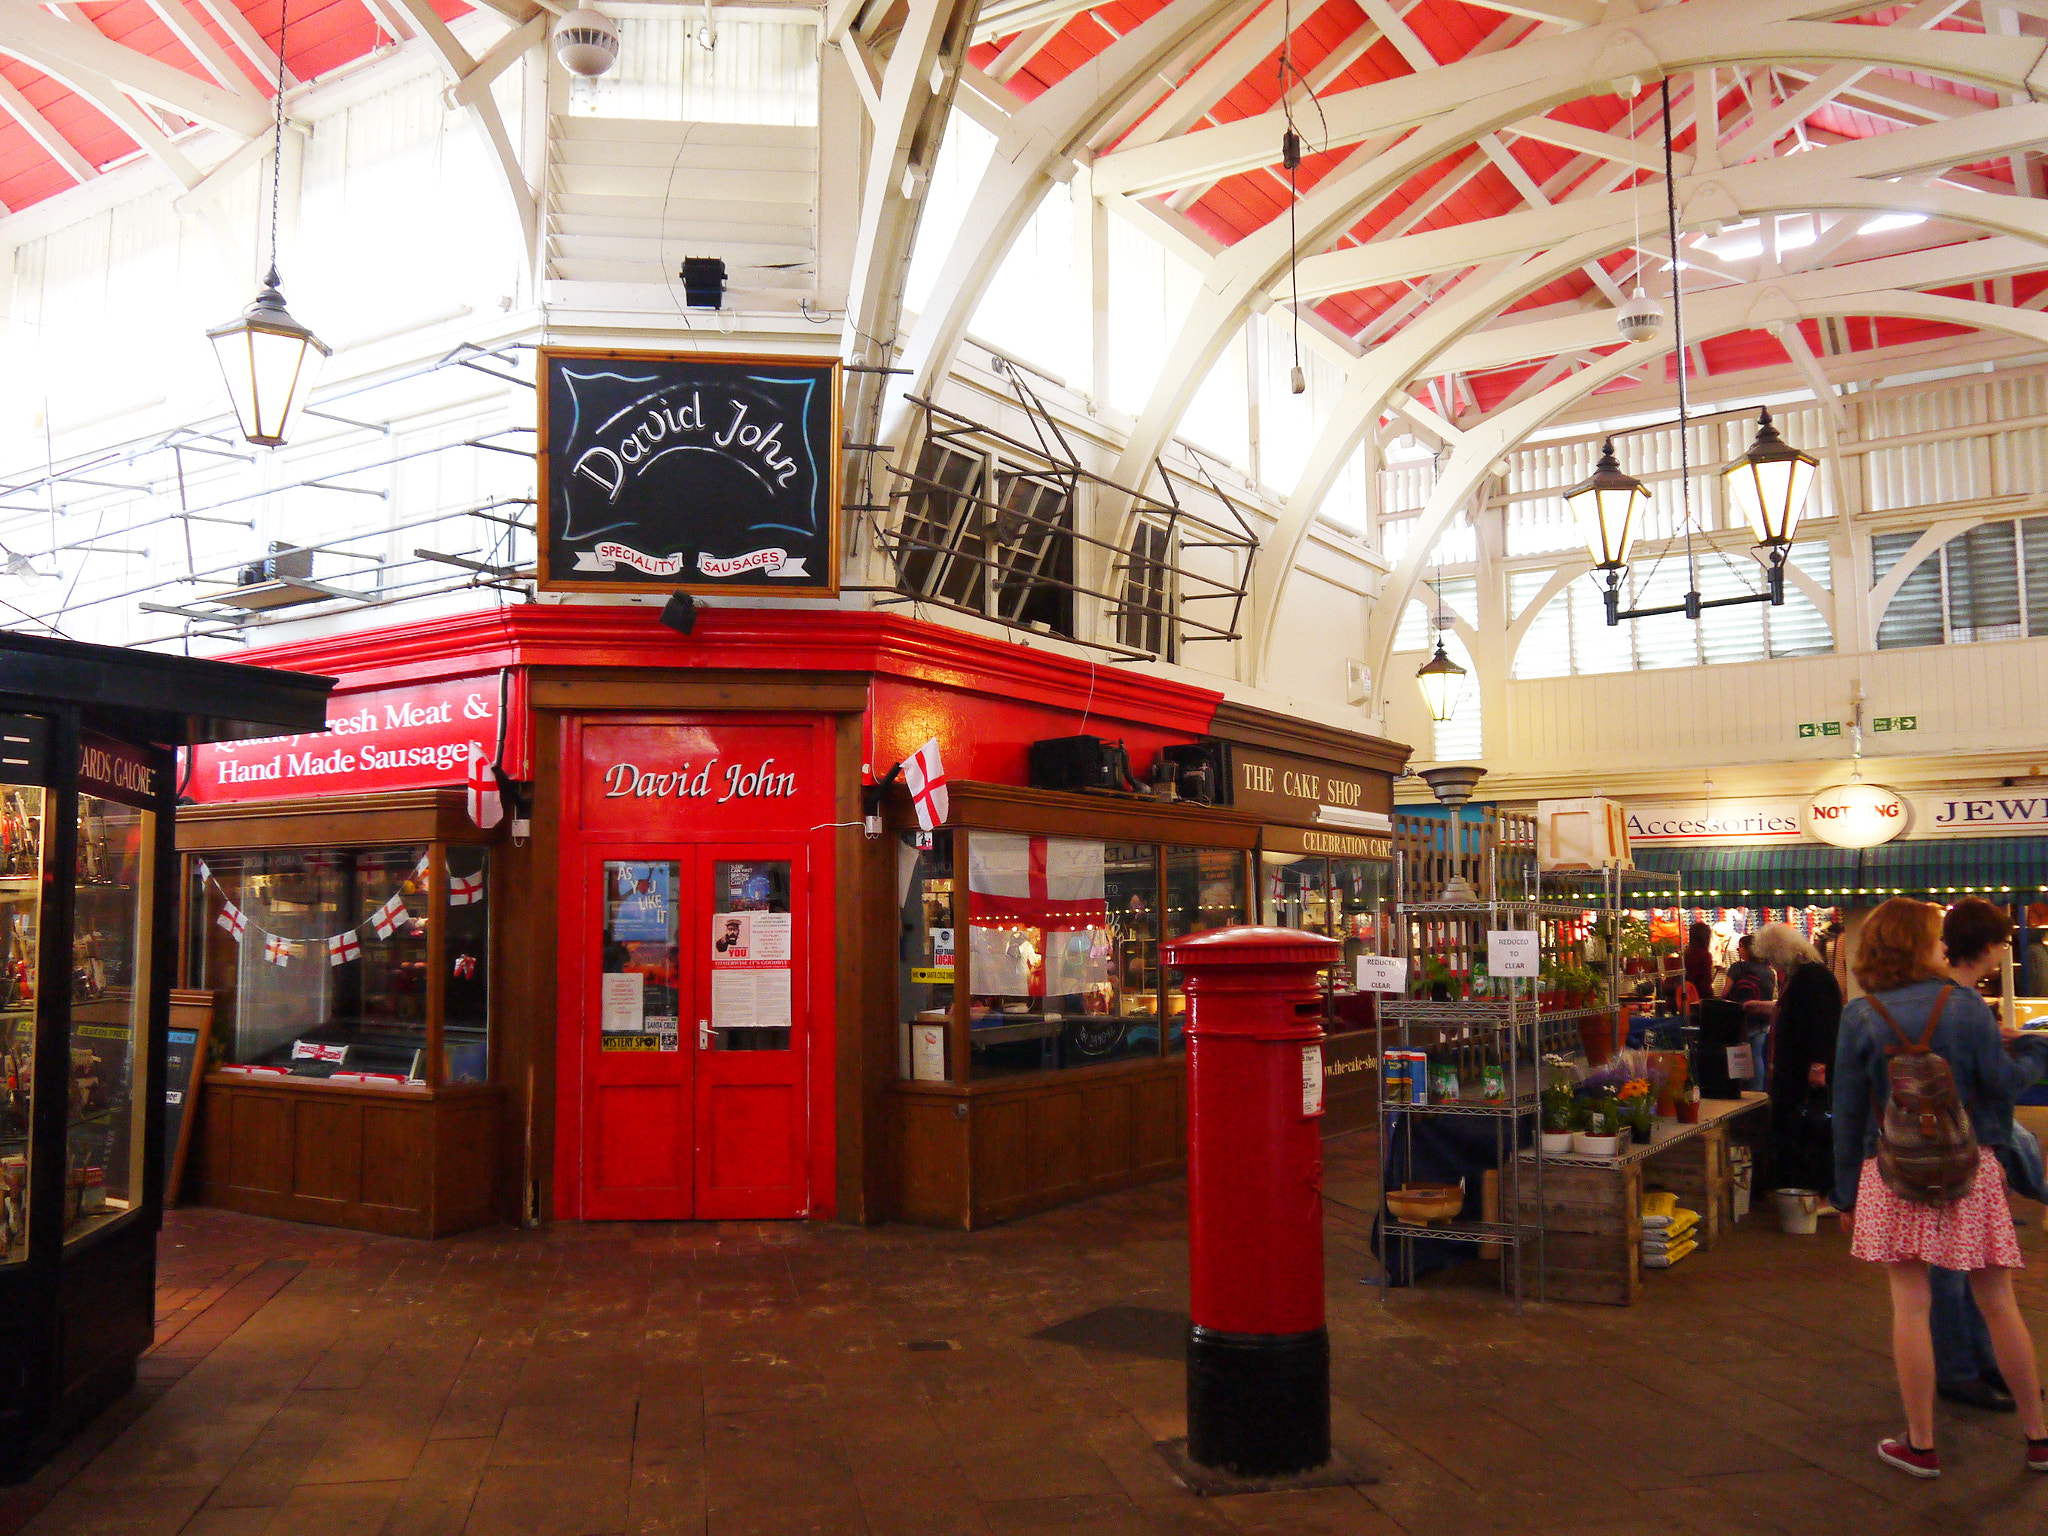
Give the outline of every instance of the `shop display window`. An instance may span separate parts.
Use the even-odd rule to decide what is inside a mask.
[[[1375,1017],[1370,997],[1355,993],[1356,960],[1360,955],[1390,953],[1389,911],[1392,898],[1392,867],[1387,861],[1268,851],[1262,854],[1265,921],[1274,926],[1292,928],[1336,939],[1343,944],[1342,960],[1324,973],[1323,987],[1331,1001],[1325,1027],[1334,1032],[1371,1026]]]
[[[0,1263],[15,1264],[26,1259],[35,1019],[41,892],[42,829],[46,791],[38,786],[8,787],[0,797],[0,924],[4,924],[5,971],[0,983]]]
[[[899,1042],[899,1075],[905,1079],[939,1081],[947,1078],[947,1027],[952,1016],[956,974],[953,831],[942,829],[931,832],[905,831],[899,834],[896,852],[897,893],[899,898],[898,993],[902,1008]]]
[[[1250,906],[1244,855],[1232,850],[1168,847],[1164,853],[1166,885],[1166,938],[1176,938],[1199,931],[1245,924]],[[1185,1002],[1179,969],[1166,970],[1167,1052],[1185,1051]]]
[[[71,1037],[66,1149],[65,1241],[69,1242],[116,1221],[140,1206],[143,1186],[142,1079],[146,1073],[151,909],[148,901],[154,856],[154,815],[149,812],[82,793],[77,826],[71,990]]]
[[[453,1083],[486,1081],[489,1074],[489,957],[490,953],[489,852],[483,848],[453,847],[445,849],[446,922],[444,944],[446,956],[442,1028],[443,1081]]]
[[[486,849],[410,843],[388,847],[217,852],[191,859],[186,950],[191,984],[216,993],[215,1037],[227,1066],[255,1073],[379,1087],[484,1081],[489,1075],[489,867]]]

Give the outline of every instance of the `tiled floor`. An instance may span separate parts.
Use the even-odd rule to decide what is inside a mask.
[[[2048,1479],[2022,1473],[2014,1421],[1958,1412],[1944,1417],[1945,1479],[1915,1484],[1875,1462],[1870,1445],[1896,1426],[1881,1278],[1848,1260],[1841,1237],[1785,1238],[1753,1220],[1724,1248],[1650,1280],[1639,1308],[1531,1307],[1520,1317],[1468,1275],[1382,1300],[1365,1247],[1368,1146],[1351,1137],[1330,1146],[1329,1294],[1338,1436],[1360,1447],[1381,1479],[1374,1487],[1197,1500],[1170,1480],[1153,1443],[1182,1432],[1182,1368],[1170,1360],[1034,1340],[1036,1332],[1105,1306],[1184,1307],[1183,1187],[1159,1185],[971,1236],[819,1225],[565,1226],[545,1232],[490,1231],[429,1245],[184,1210],[164,1233],[160,1340],[137,1391],[33,1484],[0,1496],[0,1530],[47,1536],[600,1536],[630,1533],[1225,1533],[1798,1533],[1802,1536],[2048,1531]],[[2025,1296],[2039,1333],[2048,1334],[2048,1246],[2031,1230]]]

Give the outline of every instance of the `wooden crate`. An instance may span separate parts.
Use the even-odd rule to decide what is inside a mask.
[[[1523,1169],[1520,1221],[1544,1226],[1542,1295],[1551,1300],[1630,1305],[1639,1297],[1641,1285],[1641,1222],[1642,1170],[1638,1163],[1615,1168],[1545,1164],[1542,1204],[1537,1206],[1533,1169]]]

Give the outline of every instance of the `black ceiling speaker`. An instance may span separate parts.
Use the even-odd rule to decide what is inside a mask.
[[[681,591],[671,594],[660,615],[660,622],[680,634],[688,636],[692,631],[697,617],[697,605],[693,596],[689,593]]]
[[[682,263],[681,276],[684,286],[687,307],[717,310],[722,308],[726,279],[726,265],[720,257],[686,257]]]

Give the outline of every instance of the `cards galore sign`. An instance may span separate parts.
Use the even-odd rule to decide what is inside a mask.
[[[607,591],[649,588],[831,595],[837,589],[837,361],[548,350],[541,357],[543,516],[541,586],[564,590]]]
[[[186,794],[203,803],[430,787],[463,783],[473,741],[494,754],[498,737],[499,683],[492,675],[332,696],[326,733],[197,746]]]

